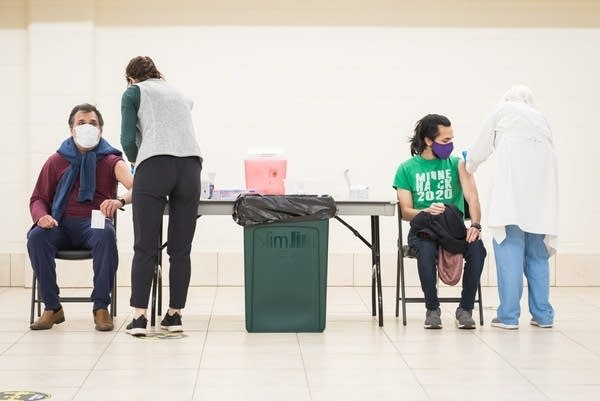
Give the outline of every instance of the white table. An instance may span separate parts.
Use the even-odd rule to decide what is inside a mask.
[[[372,259],[372,316],[376,316],[378,311],[379,326],[383,327],[383,308],[381,274],[380,255],[380,239],[379,216],[394,216],[396,209],[396,201],[350,200],[348,201],[336,201],[337,214],[333,217],[354,233],[365,245],[371,249]],[[198,217],[205,215],[232,215],[234,200],[200,200],[198,208]],[[353,227],[339,216],[370,216],[371,226],[371,242],[367,240]],[[152,290],[152,302],[151,325],[155,324],[156,291],[158,286],[158,314],[161,315],[162,305],[162,282],[160,274],[156,274]],[[162,250],[166,245],[162,240],[162,228],[159,243],[158,266],[157,273],[162,268]],[[164,212],[168,215],[168,206]],[[378,304],[376,309],[376,299]]]

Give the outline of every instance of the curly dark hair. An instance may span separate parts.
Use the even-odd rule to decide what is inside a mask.
[[[126,68],[125,72],[127,80],[134,79],[141,82],[142,81],[153,78],[158,79],[163,79],[164,77],[158,70],[154,62],[150,57],[146,56],[136,56],[130,60]]]

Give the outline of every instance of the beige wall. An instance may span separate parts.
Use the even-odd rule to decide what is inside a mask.
[[[321,26],[392,26],[417,27],[598,27],[600,22],[597,17],[600,12],[600,4],[593,0],[329,0],[232,0],[228,1],[208,0],[96,0],[75,1],[71,0],[30,0],[31,7],[30,20],[50,22],[81,21],[82,11],[95,20],[97,25],[110,26],[220,25]]]
[[[391,179],[399,162],[409,157],[406,140],[416,120],[428,111],[447,114],[455,125],[457,149],[465,148],[500,95],[513,83],[522,82],[532,87],[553,128],[560,160],[561,216],[560,254],[553,262],[553,283],[560,285],[600,285],[597,227],[600,223],[599,189],[594,186],[599,172],[593,145],[582,134],[593,133],[600,88],[600,2],[590,1],[341,1],[188,1],[0,0],[0,71],[4,77],[0,100],[0,119],[3,123],[0,176],[5,193],[0,234],[0,285],[22,285],[29,273],[25,256],[25,231],[30,223],[27,208],[28,198],[41,164],[67,134],[66,118],[72,105],[86,101],[98,104],[106,119],[105,136],[112,144],[119,145],[119,100],[125,85],[122,72],[127,61],[136,54],[152,55],[163,73],[195,101],[194,120],[205,156],[205,171],[217,172],[217,187],[243,187],[242,162],[248,147],[271,145],[286,149],[290,180],[305,180],[317,188],[328,188],[337,198],[346,196],[341,171],[350,167],[355,182],[369,185],[373,199],[394,199]],[[242,231],[227,217],[207,217],[200,219],[194,245],[195,284],[241,284]],[[330,241],[330,283],[342,285],[367,284],[369,275],[368,257],[362,244],[346,229],[332,221]],[[396,218],[381,219],[385,283],[394,284]],[[129,209],[120,217],[121,282],[127,283],[132,244],[131,216]],[[489,175],[485,166],[477,175],[484,204]],[[483,282],[496,283],[492,257]],[[367,219],[348,219],[368,234]],[[73,277],[76,283],[89,281],[87,269],[77,269],[83,277]]]
[[[14,232],[17,227],[24,227],[28,224],[27,211],[23,206],[27,200],[26,193],[30,184],[27,168],[29,160],[29,136],[27,132],[28,110],[28,72],[27,11],[23,1],[0,1],[0,75],[2,79],[0,94],[0,120],[2,124],[0,135],[2,146],[0,146],[0,185],[3,191],[1,213],[2,228],[0,235],[0,251],[23,251],[23,245],[25,236],[23,229]]]

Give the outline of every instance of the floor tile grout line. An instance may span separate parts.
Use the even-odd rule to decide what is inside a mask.
[[[207,335],[210,328],[210,324],[211,324],[217,297],[218,295],[218,287],[214,287],[213,298],[211,305],[209,318],[207,323],[207,327],[206,329]]]
[[[307,388],[309,396],[309,401],[312,401],[313,399],[310,383],[308,375],[308,372],[303,353],[302,354],[302,349],[300,341],[299,333],[296,333],[296,337],[299,350],[301,359]]]
[[[382,330],[385,336],[395,349],[397,353],[400,357],[406,366],[409,370],[412,376],[421,389],[422,389],[428,400],[433,401],[429,393],[422,382],[418,378],[412,367],[408,363],[405,359],[397,345],[398,343],[393,341],[389,333],[383,327]]]
[[[27,331],[23,332],[23,334],[7,348],[1,352],[0,351],[0,356],[4,356],[6,352],[10,350],[12,348],[30,332],[32,330]]]
[[[586,346],[570,336],[566,333],[560,330],[559,331],[560,333],[574,343],[580,346],[585,350],[594,355],[597,357],[600,357],[600,352]]]
[[[479,333],[474,333],[482,342],[484,344],[493,352],[497,355],[509,366],[520,376],[533,387],[543,396],[549,400],[553,399],[547,394],[535,383],[522,373],[520,369],[512,363],[509,359],[505,358],[502,354],[486,341],[484,337],[477,334]],[[505,330],[503,329],[497,329],[500,330]]]
[[[82,382],[78,387],[78,389],[71,399],[71,400],[75,400],[80,393],[83,387],[94,371],[100,360],[106,352],[110,346],[114,343],[114,341],[120,333],[120,331],[112,331],[112,340],[107,343],[104,349],[97,359],[93,366],[89,369],[88,373],[85,377]]]
[[[196,374],[192,390],[191,397],[190,401],[193,401],[196,393],[196,389],[198,388],[199,383],[198,383],[201,370],[202,362],[210,330],[210,323],[211,323],[218,294],[218,287],[216,287],[213,294],[213,301],[211,305],[211,310],[209,320],[207,324],[207,328],[206,330],[202,348],[196,371]]]
[[[191,398],[190,401],[194,399],[199,383],[198,384],[200,374],[203,356],[206,349],[206,345],[208,338],[209,334],[208,329],[205,334],[201,352],[200,353],[200,357],[199,359],[194,382],[191,394]]]
[[[361,301],[361,302],[366,309],[367,313],[371,314],[373,312],[369,311],[369,306],[365,300],[361,295],[356,286],[353,286],[353,291],[358,297]],[[376,318],[378,316],[371,316],[372,318]]]

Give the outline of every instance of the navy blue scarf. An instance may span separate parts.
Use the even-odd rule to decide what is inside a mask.
[[[96,166],[98,161],[110,154],[121,156],[122,152],[112,147],[108,142],[101,138],[99,144],[92,150],[82,153],[78,150],[72,137],[70,137],[61,144],[57,152],[67,159],[70,165],[59,180],[53,201],[51,214],[58,222],[62,217],[66,207],[67,201],[76,178],[78,174],[80,178],[80,186],[77,198],[77,202],[91,202],[94,198],[96,186]]]

